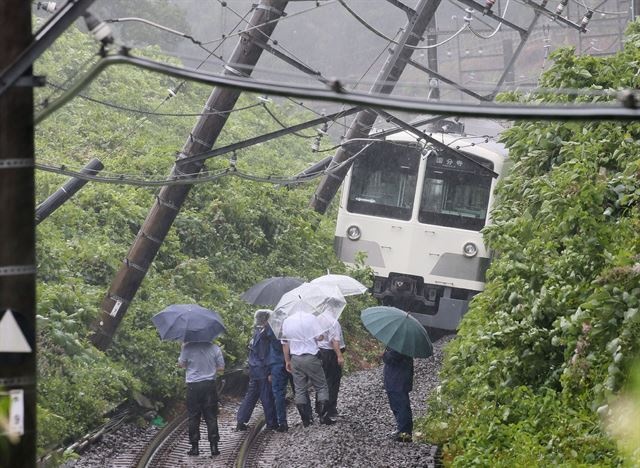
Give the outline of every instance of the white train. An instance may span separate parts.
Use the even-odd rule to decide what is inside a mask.
[[[382,142],[370,144],[356,159],[345,180],[339,208],[334,248],[339,257],[348,264],[354,264],[358,251],[366,254],[366,262],[374,271],[373,295],[386,305],[392,305],[411,312],[423,325],[453,331],[467,310],[469,300],[484,288],[486,271],[490,262],[490,255],[484,245],[480,231],[490,220],[490,209],[497,179],[473,161],[422,143],[418,144],[414,135],[404,132],[393,135]],[[504,147],[492,141],[473,139],[454,134],[434,133],[432,137],[453,148],[460,146],[460,152],[500,175],[506,158]],[[469,142],[478,142],[472,147]]]

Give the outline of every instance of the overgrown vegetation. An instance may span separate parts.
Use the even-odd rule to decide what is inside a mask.
[[[629,449],[629,438],[621,453],[605,429],[610,413],[609,406],[627,386],[630,369],[640,350],[640,205],[640,123],[596,122],[520,122],[502,135],[514,164],[511,173],[500,183],[491,226],[485,229],[486,242],[497,253],[490,270],[486,291],[475,298],[456,339],[448,346],[440,391],[430,402],[429,416],[420,427],[428,440],[444,445],[444,459],[450,466],[637,466],[640,462],[640,446]],[[561,49],[554,54],[555,65],[541,78],[541,88],[572,88],[596,90],[638,89],[640,82],[640,23],[629,26],[624,51],[608,58],[576,57],[572,49]],[[503,97],[531,102],[602,101],[611,97],[577,96],[574,100],[540,92],[526,97],[511,94]]]
[[[331,215],[323,217],[306,208],[313,187],[287,188],[249,182],[230,177],[194,187],[123,321],[112,347],[107,353],[98,352],[88,341],[90,324],[98,314],[100,303],[153,202],[156,190],[91,182],[38,227],[38,252],[39,446],[45,448],[61,444],[100,422],[106,412],[137,391],[157,401],[184,396],[183,375],[176,366],[179,345],[160,341],[150,319],[152,315],[172,303],[197,303],[221,312],[229,331],[220,339],[229,366],[243,360],[251,329],[252,307],[239,299],[240,293],[263,278],[278,275],[291,275],[311,279],[327,272],[345,272],[332,250],[334,223]],[[123,112],[79,97],[37,127],[37,160],[79,169],[93,156],[103,160],[105,172],[165,178],[192,127],[196,117],[161,117]],[[178,83],[171,79],[127,67],[111,68],[84,91],[84,95],[132,108],[153,110]],[[256,174],[294,174],[319,158],[309,150],[310,142],[293,136],[238,152],[238,168]],[[76,77],[79,66],[87,61],[97,46],[76,29],[61,37],[37,64],[37,71],[58,84]],[[260,106],[230,115],[218,147],[279,128]],[[158,109],[164,113],[199,112],[211,89],[186,83],[178,95]],[[41,170],[37,174],[37,201],[42,201],[67,179]],[[346,339],[358,340],[365,336],[357,317],[361,305],[353,304],[343,313]],[[289,102],[269,106],[283,121],[309,118]],[[229,167],[228,156],[207,162],[210,170]],[[243,96],[238,108],[260,102],[253,96]],[[53,91],[49,88],[38,92],[37,104]],[[356,273],[367,283],[367,270]],[[158,50],[146,50],[144,54],[157,55]]]

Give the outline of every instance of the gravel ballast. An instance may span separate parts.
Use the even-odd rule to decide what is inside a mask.
[[[280,467],[284,468],[321,467],[339,468],[344,467],[435,467],[437,446],[421,443],[401,443],[390,440],[387,435],[395,429],[395,422],[383,387],[382,366],[351,373],[342,379],[336,424],[329,426],[319,424],[317,420],[307,428],[303,427],[294,405],[290,405],[288,416],[290,428],[287,433],[272,433],[267,443],[268,448],[263,459],[257,465],[261,467]],[[117,433],[106,436],[101,443],[94,445],[76,461],[67,466],[90,467],[121,466],[127,457],[126,452],[128,447],[150,440],[158,429],[151,427],[145,429],[125,425]],[[445,336],[434,343],[434,355],[427,359],[415,359],[414,389],[410,394],[414,419],[425,416],[427,399],[439,383],[438,373],[442,363],[442,347],[453,337]],[[214,460],[209,459],[213,466],[217,466]],[[256,412],[262,411],[258,403]]]

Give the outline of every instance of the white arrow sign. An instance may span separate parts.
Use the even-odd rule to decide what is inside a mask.
[[[11,310],[7,310],[0,321],[0,353],[28,353],[32,352],[32,348],[27,341]]]

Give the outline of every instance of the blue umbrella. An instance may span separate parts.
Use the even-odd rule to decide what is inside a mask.
[[[361,319],[366,328],[375,337],[392,349],[402,354],[413,357],[429,357],[434,353],[431,341],[424,327],[413,317],[408,313],[394,307],[380,306],[367,308],[361,312]]]
[[[218,313],[195,304],[175,304],[169,306],[154,316],[152,320],[163,340],[175,340],[185,342],[210,342],[226,330],[222,320]]]

